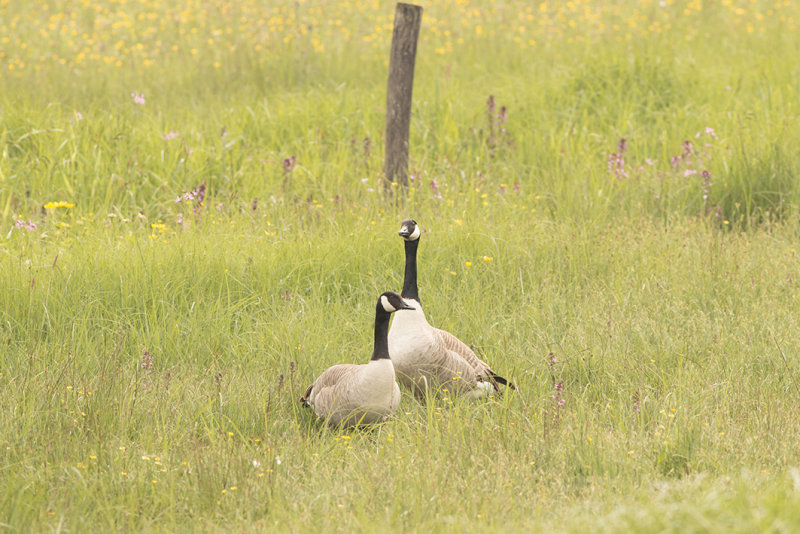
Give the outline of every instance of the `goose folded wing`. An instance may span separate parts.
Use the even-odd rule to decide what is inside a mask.
[[[322,373],[307,390],[304,396],[306,400],[320,407],[330,407],[337,399],[344,399],[349,397],[353,389],[360,366],[355,364],[339,364],[331,367]]]
[[[435,335],[440,345],[453,353],[466,362],[478,378],[491,378],[495,374],[486,363],[479,359],[473,350],[453,335],[446,331],[438,329],[434,329]]]

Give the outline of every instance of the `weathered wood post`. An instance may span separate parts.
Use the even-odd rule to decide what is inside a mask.
[[[417,45],[423,7],[410,4],[398,3],[396,8],[391,49],[387,92],[384,173],[387,183],[396,181],[406,186],[408,182],[409,137],[414,70]]]

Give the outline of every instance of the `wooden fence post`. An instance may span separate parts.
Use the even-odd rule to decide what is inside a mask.
[[[408,182],[408,166],[410,119],[416,50],[422,14],[422,7],[410,4],[398,3],[396,8],[390,58],[387,92],[384,175],[388,182],[398,182],[405,186]]]

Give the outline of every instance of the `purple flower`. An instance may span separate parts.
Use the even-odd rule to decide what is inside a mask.
[[[22,229],[23,228],[27,230],[28,231],[32,231],[37,229],[37,225],[31,221],[30,220],[26,222],[26,221],[20,219],[15,221],[15,226]]]
[[[202,205],[205,196],[206,188],[206,184],[204,183],[199,186],[193,190],[188,192],[184,190],[175,200],[176,203],[187,201],[188,202],[195,201],[195,206],[194,211],[196,212]]]
[[[703,193],[703,197],[702,197],[704,201],[708,199],[710,191],[712,185],[711,180],[711,175],[709,171],[705,170],[701,174],[703,181],[702,186]]]
[[[145,103],[145,97],[144,93],[138,93],[134,92],[130,94],[132,99],[133,99],[134,103],[140,105],[144,105]]]
[[[207,184],[203,183],[194,190],[195,197],[197,201],[198,206],[202,205],[202,204],[204,200],[206,189],[206,185]]]
[[[168,141],[178,137],[179,135],[178,131],[170,130],[171,131],[164,136],[164,140]]]
[[[153,366],[152,355],[149,351],[145,350],[141,359],[140,360],[140,368],[146,370],[144,371],[148,373],[152,370]]]
[[[297,160],[296,155],[291,156],[286,158],[282,161],[283,170],[284,174],[288,174],[292,172],[295,167]]]
[[[688,169],[684,171],[684,177],[688,177],[697,174],[698,170]]]
[[[83,120],[83,116],[79,111],[75,111],[75,118],[78,122],[79,121]]]
[[[441,198],[442,196],[440,192],[439,191],[439,186],[438,182],[434,179],[433,179],[430,184],[435,198]]]
[[[614,174],[617,179],[627,178],[629,175],[625,168],[625,164],[624,155],[627,148],[627,142],[623,137],[619,142],[617,147],[618,151],[609,154],[608,161],[608,168],[610,173]]]

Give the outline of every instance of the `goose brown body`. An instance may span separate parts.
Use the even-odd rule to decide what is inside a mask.
[[[418,295],[417,282],[416,254],[421,231],[414,220],[403,221],[399,235],[405,239],[406,260],[402,296],[406,304],[413,306],[415,310],[396,316],[388,335],[389,350],[399,382],[419,396],[430,390],[436,391],[446,389],[455,393],[479,396],[499,390],[499,385],[514,386],[498,375],[465,344],[449,332],[431,326],[427,320]]]
[[[395,378],[395,370],[389,355],[387,336],[390,314],[399,310],[414,310],[396,292],[386,292],[379,297],[376,312],[374,335],[374,351],[368,364],[338,364],[327,369],[307,388],[300,401],[313,409],[318,416],[332,425],[341,425],[350,426],[375,423],[385,419],[397,409],[401,396],[400,390]]]
[[[391,360],[383,359],[360,365],[350,364],[341,364],[330,367],[308,388],[304,397],[306,403],[312,407],[318,416],[333,425],[346,425],[369,424],[383,420],[394,412],[399,404],[401,396],[400,390],[395,378],[395,373]]]

